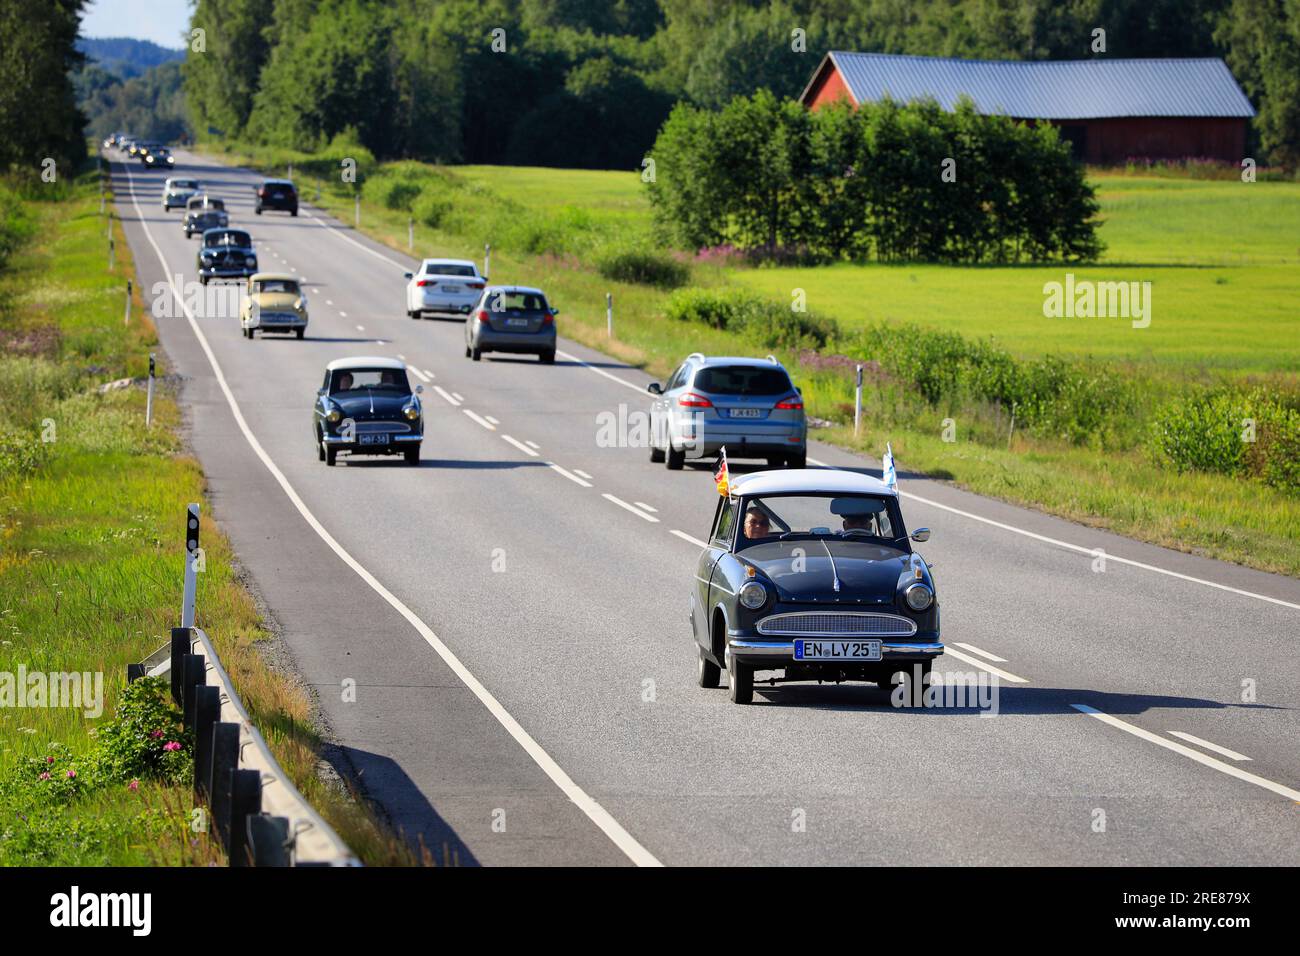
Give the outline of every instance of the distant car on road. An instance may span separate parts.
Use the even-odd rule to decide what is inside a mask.
[[[409,318],[418,319],[425,313],[467,315],[478,301],[487,282],[473,261],[450,259],[424,259],[418,273],[405,273],[408,283],[406,290],[406,311]]]
[[[191,178],[171,177],[166,180],[162,192],[162,206],[166,212],[175,207],[185,208],[188,202],[201,188],[198,180]]]
[[[722,669],[728,671],[731,701],[751,703],[756,672],[779,671],[772,681],[869,681],[885,689],[904,684],[904,703],[919,705],[934,659],[943,653],[938,599],[930,567],[910,546],[929,539],[929,529],[906,532],[896,491],[873,477],[828,468],[796,471],[765,471],[734,478],[718,503],[708,544],[698,559],[690,600],[690,619],[697,648],[699,686],[716,689]]]
[[[175,160],[168,148],[160,146],[155,146],[147,149],[141,157],[143,166],[148,169],[169,168],[175,165]]]
[[[195,233],[201,234],[208,229],[227,227],[230,221],[222,200],[204,194],[192,196],[186,203],[186,211],[183,223],[186,237],[190,238]]]
[[[312,426],[319,459],[332,467],[339,452],[347,452],[351,455],[402,455],[407,464],[418,464],[423,433],[422,407],[419,396],[423,389],[421,385],[411,388],[404,363],[395,359],[379,357],[351,357],[334,360],[327,365],[323,385],[319,390],[314,408]]]
[[[807,460],[805,409],[801,393],[794,387],[784,367],[772,355],[765,359],[707,356],[693,352],[677,369],[665,384],[651,383],[647,388],[654,397],[650,407],[651,462],[666,462],[668,469],[681,469],[687,457],[713,459],[724,445],[730,458],[765,458],[769,467],[805,468]]]
[[[257,331],[292,333],[303,340],[308,322],[307,298],[301,287],[300,278],[287,274],[259,272],[249,277],[246,296],[241,306],[241,327],[245,336],[250,339],[254,338]]]
[[[483,352],[537,354],[543,363],[553,364],[557,345],[555,317],[560,311],[549,305],[543,292],[537,288],[517,286],[487,286],[477,301],[466,324],[465,356],[479,362]]]
[[[267,179],[262,182],[256,191],[255,213],[260,216],[264,210],[275,210],[288,211],[295,218],[298,214],[298,195],[296,189],[291,181],[282,179]]]
[[[212,279],[246,278],[257,273],[257,258],[250,234],[246,231],[227,227],[218,227],[204,231],[201,245],[196,255],[196,267],[201,283],[205,285]]]

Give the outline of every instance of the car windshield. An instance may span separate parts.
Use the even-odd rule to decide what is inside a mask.
[[[183,180],[174,180],[172,183],[172,188],[177,190],[184,189],[198,189],[198,182],[194,180]]]
[[[409,393],[411,389],[404,369],[374,369],[356,368],[335,370],[332,374],[330,390],[331,394],[366,391],[370,390],[403,393]]]
[[[257,291],[261,293],[273,293],[298,294],[299,288],[296,282],[288,280],[274,279],[267,279],[259,282],[257,286]]]
[[[224,200],[209,197],[206,200],[206,204],[209,208],[217,210],[224,210]]]
[[[204,235],[204,246],[230,246],[247,247],[250,243],[249,237],[247,233],[232,231]]]
[[[487,308],[493,311],[517,311],[534,312],[545,311],[547,307],[546,300],[540,294],[528,292],[509,291],[496,293],[488,297]]]
[[[783,495],[747,498],[740,545],[785,538],[812,537],[863,540],[892,544],[901,533],[901,525],[895,521],[896,503],[882,495]]]
[[[475,267],[461,264],[430,262],[425,264],[425,274],[465,277],[476,277]]]
[[[695,375],[693,389],[717,395],[763,395],[774,396],[792,392],[793,388],[785,371],[778,367],[750,366],[711,366],[700,369]]]

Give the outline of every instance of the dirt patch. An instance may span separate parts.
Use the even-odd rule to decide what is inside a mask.
[[[59,357],[62,336],[59,327],[51,324],[41,324],[17,328],[0,328],[0,354],[44,358],[53,360]]]

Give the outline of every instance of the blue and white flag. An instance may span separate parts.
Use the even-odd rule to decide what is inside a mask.
[[[897,476],[892,451],[892,445],[888,442],[886,452],[883,458],[882,479],[883,483],[893,490],[897,490]]]

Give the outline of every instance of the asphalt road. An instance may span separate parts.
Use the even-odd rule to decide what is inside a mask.
[[[158,317],[161,341],[184,382],[182,397],[217,516],[280,630],[295,667],[317,693],[342,772],[353,774],[398,828],[464,864],[1295,864],[1300,858],[1299,582],[1149,546],[901,474],[907,524],[934,530],[922,552],[935,566],[948,649],[935,672],[999,675],[996,716],[970,708],[899,710],[871,685],[758,687],[750,708],[698,687],[686,606],[696,558],[717,501],[706,466],[670,473],[639,448],[598,447],[598,415],[647,409],[647,375],[562,338],[555,366],[506,357],[464,358],[461,323],[405,317],[402,271],[415,263],[304,206],[299,217],[252,214],[254,175],[178,152],[178,173],[197,174],[257,240],[261,267],[304,275],[312,314],[307,339],[242,337],[234,315]],[[346,355],[400,356],[425,376],[426,437],[420,469],[377,457],[328,468],[315,457],[309,413],[326,361]],[[180,293],[193,278],[195,245],[159,201],[163,175],[113,163],[117,201],[145,291],[172,276]],[[813,442],[816,462],[880,473],[874,463]],[[346,679],[357,682],[356,702],[343,701]]]

